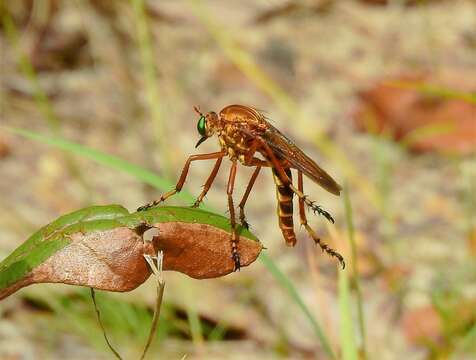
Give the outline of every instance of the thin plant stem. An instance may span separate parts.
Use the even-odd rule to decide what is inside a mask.
[[[163,252],[159,251],[157,258],[157,265],[155,265],[152,258],[148,255],[144,255],[144,257],[148,263],[153,273],[156,280],[156,289],[157,293],[156,300],[152,322],[151,327],[147,341],[140,359],[143,360],[155,336],[158,323],[160,317],[161,307],[163,300],[164,291],[165,287],[165,282],[162,275],[163,256]]]
[[[167,130],[165,122],[163,121],[162,110],[160,104],[160,93],[158,83],[158,73],[155,62],[154,48],[144,0],[131,0],[137,31],[137,39],[141,61],[142,77],[144,82],[147,105],[149,111],[154,125],[155,137],[162,156],[161,170],[164,175],[168,175],[170,171],[168,157],[164,155],[168,154],[168,146],[166,142],[167,136]]]
[[[331,347],[330,343],[321,327],[299,294],[297,290],[289,279],[265,253],[261,253],[259,258],[271,274],[276,278],[283,288],[285,288],[293,300],[309,321],[323,348],[329,359],[337,359]]]
[[[363,307],[363,299],[359,275],[357,256],[357,248],[355,240],[355,233],[352,208],[347,183],[344,189],[344,201],[345,213],[348,230],[348,237],[351,249],[351,269],[354,282],[357,301],[358,321],[359,329],[361,336],[361,347],[362,359],[367,359],[366,331]]]
[[[6,37],[11,47],[16,53],[18,63],[22,73],[32,85],[34,94],[34,98],[36,105],[46,121],[50,130],[54,135],[59,136],[61,135],[61,122],[56,115],[53,107],[46,93],[42,88],[35,70],[30,60],[20,48],[18,31],[10,15],[5,11],[2,17],[1,22],[5,30]],[[83,187],[88,197],[90,196],[90,187],[89,185],[83,176],[79,166],[73,158],[66,154],[65,157],[65,161],[69,172]]]
[[[95,294],[95,290],[92,288],[90,288],[91,294],[92,299],[97,317],[100,326],[105,340],[108,346],[115,356],[118,359],[122,360],[122,358],[118,352],[112,345],[109,340],[102,321],[100,311],[97,305]]]

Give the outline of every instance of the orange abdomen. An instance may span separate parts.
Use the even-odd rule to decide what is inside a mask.
[[[296,236],[294,231],[293,216],[293,197],[294,193],[288,186],[284,186],[278,175],[276,170],[272,169],[273,173],[273,177],[276,185],[277,207],[277,213],[279,220],[279,226],[285,239],[287,246],[294,246],[296,242]],[[292,175],[290,169],[284,169],[288,177],[292,180]]]

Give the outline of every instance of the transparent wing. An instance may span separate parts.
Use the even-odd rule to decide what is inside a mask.
[[[321,168],[289,139],[277,129],[268,123],[268,128],[261,136],[271,148],[279,157],[288,161],[294,169],[299,170],[309,178],[321,186],[328,191],[336,195],[340,195],[342,188],[330,175]]]

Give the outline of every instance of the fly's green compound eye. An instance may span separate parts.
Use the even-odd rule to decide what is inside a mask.
[[[200,135],[205,136],[206,132],[205,123],[206,121],[204,116],[200,116],[197,126],[197,129]]]

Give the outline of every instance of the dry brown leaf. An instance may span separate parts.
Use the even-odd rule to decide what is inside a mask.
[[[403,331],[408,341],[414,344],[426,343],[429,340],[435,342],[439,340],[441,336],[443,326],[439,315],[433,306],[429,305],[429,306],[420,308],[407,312],[404,316],[402,322]]]
[[[90,287],[103,290],[121,292],[133,290],[148,279],[150,272],[143,254],[155,255],[161,249],[164,254],[163,269],[180,272],[197,279],[214,278],[230,274],[234,269],[234,264],[230,256],[231,252],[230,234],[226,231],[207,224],[173,222],[154,224],[159,234],[149,242],[144,241],[141,233],[126,227],[121,227],[103,231],[96,231],[85,234],[75,233],[71,235],[71,243],[50,257],[21,280],[0,291],[0,300],[25,286],[37,283],[60,283]],[[243,268],[255,261],[262,249],[262,245],[258,242],[241,236],[238,246]]]
[[[361,130],[379,133],[385,132],[391,135],[397,140],[407,140],[410,149],[418,152],[433,151],[467,154],[476,151],[476,105],[460,99],[424,94],[416,89],[423,84],[439,84],[442,88],[457,89],[468,92],[475,89],[468,88],[464,81],[457,77],[435,78],[425,74],[411,74],[382,80],[370,89],[359,93],[360,102],[353,116],[354,121]],[[414,131],[421,131],[420,135]],[[423,132],[426,127],[426,133]]]

